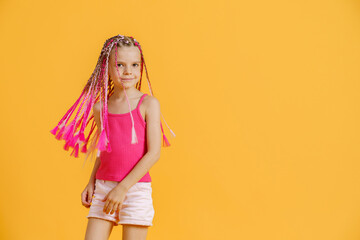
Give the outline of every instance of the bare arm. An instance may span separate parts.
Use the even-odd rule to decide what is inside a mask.
[[[97,130],[99,134],[101,128],[100,125],[100,113],[99,102],[97,103],[95,103],[93,107],[94,119],[96,123],[97,127]],[[93,183],[94,185],[96,178],[96,174],[98,169],[100,165],[100,158],[98,155],[96,158],[96,162],[95,162],[91,176],[90,175],[89,183]]]
[[[95,181],[96,173],[100,165],[100,157],[98,157],[97,156],[96,161],[94,165],[92,173],[89,180],[89,183],[95,184]]]
[[[130,188],[140,180],[160,158],[161,144],[160,114],[160,103],[155,97],[151,96],[148,100],[145,105],[146,124],[147,138],[147,152],[139,161],[135,166],[129,173],[117,186],[118,187],[128,189]]]

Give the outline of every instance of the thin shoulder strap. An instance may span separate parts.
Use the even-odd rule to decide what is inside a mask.
[[[147,94],[146,93],[142,95],[138,103],[137,108],[139,108],[144,98]]]

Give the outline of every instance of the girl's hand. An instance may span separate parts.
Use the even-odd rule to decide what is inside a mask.
[[[121,208],[121,206],[123,202],[126,195],[126,189],[120,185],[118,185],[112,189],[105,197],[102,201],[105,202],[103,210],[107,215],[110,211],[110,214],[113,214],[115,212],[117,212],[117,216]]]
[[[92,199],[95,187],[95,184],[93,183],[88,183],[81,195],[82,205],[86,207],[87,208],[89,208],[91,204]]]

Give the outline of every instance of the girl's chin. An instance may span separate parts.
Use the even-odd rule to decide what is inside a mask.
[[[133,80],[119,80],[119,82],[121,82],[125,84],[128,83],[135,83],[139,80],[131,79]]]
[[[134,83],[130,82],[123,82],[123,84],[120,83],[120,85],[129,86],[136,85]]]
[[[135,87],[135,84],[124,83],[123,85],[120,83],[119,87],[122,88],[128,89],[129,88]]]

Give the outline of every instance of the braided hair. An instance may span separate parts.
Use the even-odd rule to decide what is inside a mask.
[[[57,140],[65,140],[64,150],[68,151],[70,147],[74,149],[70,155],[78,158],[79,152],[86,153],[86,158],[97,150],[111,152],[111,145],[109,141],[109,128],[107,115],[108,111],[108,100],[114,91],[114,83],[110,78],[108,72],[109,59],[113,48],[115,51],[115,61],[118,72],[117,59],[117,47],[135,46],[140,50],[141,60],[140,79],[135,86],[140,92],[141,86],[143,69],[145,66],[146,77],[152,97],[153,93],[141,47],[138,41],[131,36],[116,35],[106,40],[104,44],[97,62],[95,69],[86,84],[80,96],[55,127],[50,132],[55,136]],[[94,104],[100,100],[100,111],[101,129],[99,129],[92,134],[97,127],[93,113],[90,117],[90,112]],[[132,125],[132,135],[131,144],[136,144],[138,143],[129,101],[124,87],[123,88],[125,93],[129,108]],[[171,145],[165,135],[161,122],[160,123],[161,129],[163,136],[163,147],[168,147]],[[86,138],[84,133],[85,129],[92,119],[92,122],[89,134]],[[78,109],[73,120],[69,122],[70,118],[78,106]],[[174,133],[167,124],[164,118],[163,118],[172,135],[175,137]],[[89,142],[90,146],[88,147]]]

